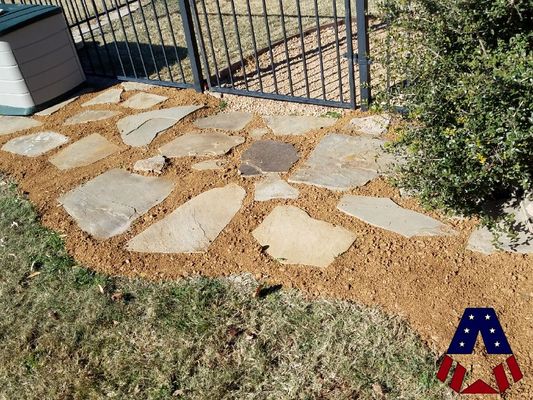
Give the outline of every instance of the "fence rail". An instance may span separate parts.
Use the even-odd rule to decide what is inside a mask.
[[[0,0],[0,3],[51,4],[62,7],[86,73],[136,81],[218,92],[347,108],[366,107],[370,100],[370,81],[367,0],[246,0]]]

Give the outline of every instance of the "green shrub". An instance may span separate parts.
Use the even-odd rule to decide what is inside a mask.
[[[386,0],[382,5],[383,17],[391,24],[388,39],[392,56],[388,63],[392,82],[401,83],[402,88],[394,97],[408,112],[406,126],[401,131],[395,148],[407,156],[407,163],[400,169],[399,184],[407,189],[418,192],[423,203],[429,206],[447,209],[466,215],[479,214],[486,217],[485,205],[494,200],[502,201],[531,190],[533,165],[533,105],[532,38],[532,2],[528,0]]]

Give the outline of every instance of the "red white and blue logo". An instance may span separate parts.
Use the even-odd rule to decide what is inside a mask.
[[[450,345],[437,374],[437,378],[444,383],[449,375],[453,365],[454,361],[451,355],[457,355],[472,354],[480,333],[487,353],[493,355],[509,355],[505,361],[512,379],[515,383],[522,379],[523,375],[514,356],[503,329],[493,308],[466,308]],[[449,384],[455,392],[463,394],[502,394],[511,386],[503,362],[495,366],[492,370],[498,388],[494,388],[484,381],[480,379],[462,389],[466,372],[466,368],[457,362]]]

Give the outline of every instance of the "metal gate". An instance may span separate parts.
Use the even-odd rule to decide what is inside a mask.
[[[62,7],[86,73],[128,80],[217,92],[346,108],[367,107],[370,101],[370,81],[367,6],[367,0],[111,0],[0,0],[11,3],[55,4]]]

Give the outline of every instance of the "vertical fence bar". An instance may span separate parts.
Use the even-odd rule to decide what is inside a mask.
[[[187,83],[187,80],[185,76],[183,68],[178,51],[178,46],[176,41],[176,37],[174,31],[167,2],[168,1],[163,1],[163,2],[165,8],[165,12],[169,26],[170,31],[176,59],[179,69],[182,80],[183,83]]]
[[[119,48],[118,49],[117,39],[114,31],[113,26],[105,0],[101,0],[101,2],[104,8],[106,17],[107,17],[109,28],[111,31],[114,45],[117,55],[118,60],[124,76],[126,75],[126,72],[123,64],[122,59]],[[119,15],[119,20],[120,18],[120,13],[118,9],[116,11]],[[104,35],[103,31],[101,35]],[[110,61],[113,63],[112,59]]]
[[[136,47],[139,54],[140,59],[143,70],[145,75],[144,75],[146,79],[149,79],[148,73],[140,45],[139,37],[138,34],[129,1],[126,1],[126,6],[128,10],[128,14],[132,28],[135,38]],[[116,3],[117,0],[115,0],[115,5]]]
[[[235,28],[236,37],[239,50],[239,51],[241,66],[243,73],[244,81],[246,90],[249,90],[247,73],[246,72],[246,67],[242,48],[242,44],[240,35],[238,22],[237,18],[235,5],[234,0],[230,0],[231,9],[233,16],[233,20]]]
[[[275,68],[275,62],[273,54],[271,35],[270,27],[269,24],[267,8],[266,4],[266,0],[262,0],[263,9],[265,26],[267,35],[268,46],[271,65],[271,69],[273,78],[274,88],[276,94],[279,94],[278,85]]]
[[[161,46],[163,57],[169,76],[171,82],[174,82],[174,80],[170,66],[168,60],[166,52],[166,48],[164,40],[162,35],[160,22],[159,21],[159,17],[155,6],[154,1],[151,1],[152,10],[154,14],[155,21]],[[166,3],[166,0],[163,0],[164,3]]]
[[[288,75],[288,80],[290,88],[290,92],[291,96],[294,96],[294,91],[293,84],[292,75],[288,45],[287,33],[285,19],[285,14],[282,0],[279,0],[280,13],[281,23],[283,38],[285,55],[287,67]]]
[[[204,0],[201,0],[202,6],[202,10],[204,17],[205,26],[207,31],[207,35],[209,42],[209,46],[211,50],[211,56],[213,60],[213,63],[215,70],[217,86],[221,86],[220,77],[220,72],[218,66],[218,64],[214,50],[213,40],[211,31],[207,15],[207,8]],[[208,72],[207,76],[209,84],[211,88],[211,74]],[[200,32],[202,27],[199,27]]]
[[[188,50],[188,54],[190,59],[194,83],[194,87],[197,92],[203,92],[203,80],[201,70],[200,60],[197,42],[194,30],[194,26],[192,16],[190,0],[179,0],[180,10]]]
[[[91,3],[95,13],[94,17],[96,20],[100,34],[101,37],[103,42],[103,46],[109,62],[111,66],[112,75],[115,76],[117,75],[114,63],[111,57],[106,39],[105,38],[105,33],[103,29],[102,25],[100,21],[100,15],[95,1],[91,0]],[[105,75],[108,76],[107,72]]]
[[[231,59],[229,52],[225,29],[224,24],[223,17],[219,0],[215,0],[218,16],[221,31],[227,64],[227,68],[231,85],[233,87],[235,86],[234,82]]]
[[[140,14],[142,19],[145,31],[148,41],[148,46],[149,50],[153,63],[158,80],[161,80],[161,76],[159,71],[159,67],[156,59],[150,34],[150,32],[146,19],[143,7],[143,5],[140,0],[137,0],[139,7]]]
[[[339,97],[341,102],[344,102],[343,85],[343,80],[341,66],[340,46],[339,35],[339,23],[338,19],[337,0],[332,0],[333,6],[334,27],[335,35],[336,58],[337,60],[337,71],[339,87]]]
[[[348,65],[349,79],[350,99],[352,108],[356,108],[355,76],[354,65],[353,37],[352,26],[352,17],[351,0],[345,0],[345,23],[346,31],[347,51]]]
[[[260,91],[264,93],[264,90],[261,71],[259,63],[259,58],[256,38],[253,21],[250,0],[246,0],[247,10],[249,23],[251,31],[251,35],[254,52],[254,59],[258,76]]]
[[[124,35],[124,42],[131,65],[134,78],[138,78],[136,70],[128,40],[127,35],[122,17],[120,14],[119,6],[117,2],[117,0],[113,0],[115,5],[115,8],[119,14],[119,19],[118,17],[120,27],[121,27],[123,35]]]
[[[322,92],[323,99],[326,100],[326,90],[325,81],[324,66],[322,46],[320,19],[319,11],[318,0],[314,0],[315,17],[317,29],[317,36],[319,55],[319,63],[321,80]]]
[[[369,61],[370,54],[368,30],[368,18],[367,14],[368,6],[368,0],[356,0],[357,16],[357,28],[358,32],[357,36],[358,42],[358,59],[360,82],[361,104],[361,109],[364,111],[368,110],[371,99],[371,87]]]
[[[306,95],[307,98],[310,98],[310,89],[308,73],[307,66],[307,60],[305,46],[305,40],[302,19],[301,8],[300,4],[300,0],[296,0],[296,6],[298,22],[298,27],[299,31],[300,41],[302,56],[303,67]],[[345,1],[351,1],[347,0]]]

